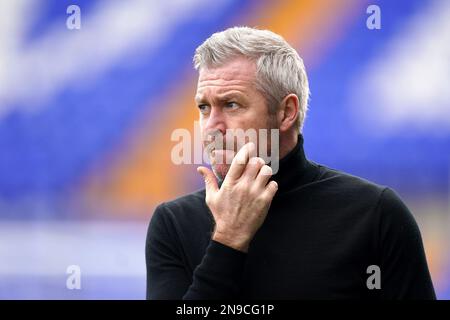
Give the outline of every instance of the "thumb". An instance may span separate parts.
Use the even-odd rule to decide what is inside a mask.
[[[209,169],[201,166],[197,168],[197,172],[201,174],[202,175],[205,182],[206,192],[209,193],[213,193],[218,191],[218,186],[216,178],[213,172]]]

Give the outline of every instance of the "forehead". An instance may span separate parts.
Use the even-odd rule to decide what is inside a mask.
[[[218,92],[237,89],[238,90],[251,90],[255,81],[256,71],[256,65],[254,62],[244,58],[237,58],[230,61],[221,66],[212,68],[204,68],[200,69],[197,87],[197,94],[201,94],[211,90],[218,93]]]

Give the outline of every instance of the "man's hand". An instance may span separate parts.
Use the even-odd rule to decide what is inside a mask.
[[[264,221],[273,198],[278,188],[278,184],[274,181],[268,182],[272,174],[271,168],[264,164],[264,159],[257,157],[250,158],[250,154],[255,151],[255,145],[251,142],[242,147],[233,159],[229,170],[219,190],[216,178],[212,171],[204,167],[198,167],[197,171],[204,177],[206,190],[206,202],[214,217],[216,225],[212,239],[238,250],[247,252],[250,242]]]

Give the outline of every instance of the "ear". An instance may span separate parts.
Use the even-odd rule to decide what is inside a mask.
[[[283,132],[289,131],[292,127],[296,125],[296,121],[298,116],[299,108],[299,100],[296,94],[288,94],[282,101],[280,105],[278,117],[280,125],[279,130]]]

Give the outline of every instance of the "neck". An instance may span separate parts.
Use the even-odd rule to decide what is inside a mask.
[[[279,189],[277,194],[281,194],[306,184],[314,180],[318,173],[316,165],[307,160],[304,152],[303,143],[303,137],[300,133],[296,138],[296,145],[282,157],[280,151],[279,171],[274,175],[271,180],[275,180],[278,184]]]
[[[284,135],[280,135],[280,143],[279,158],[282,159],[293,150],[296,146],[298,142],[298,137],[299,137],[298,133],[288,133]]]

